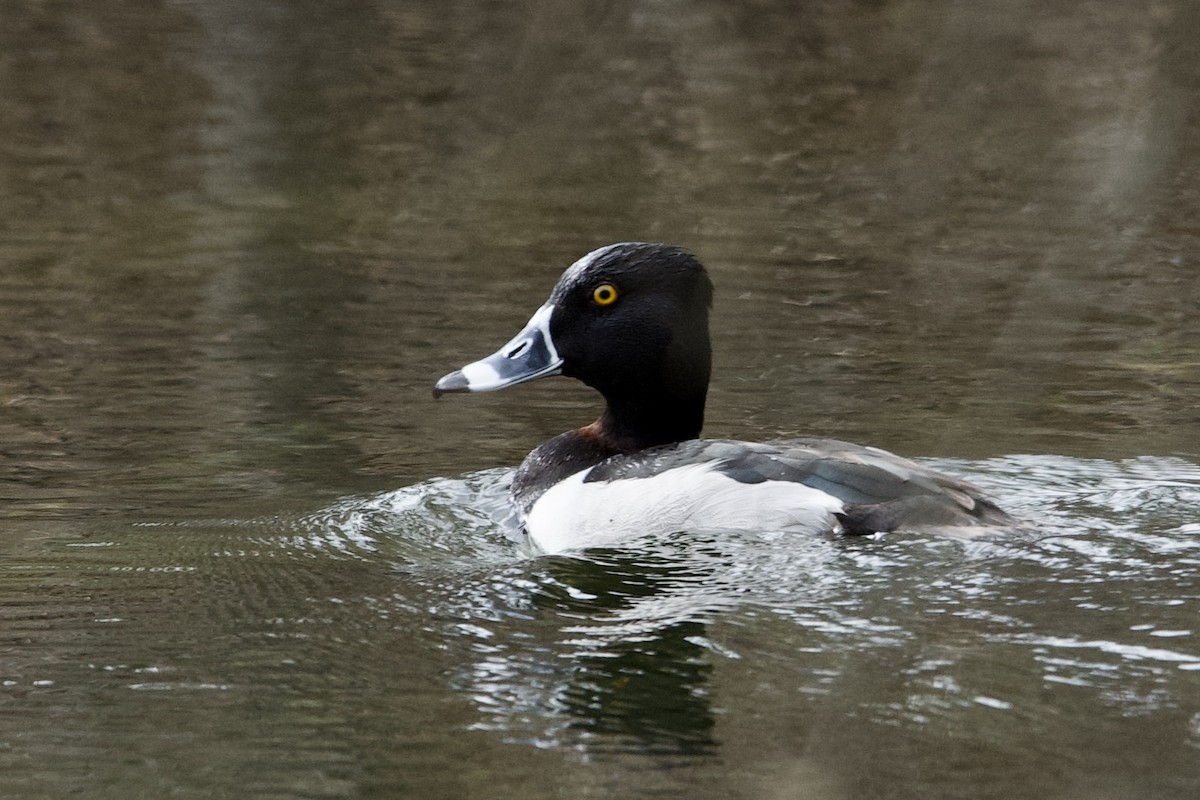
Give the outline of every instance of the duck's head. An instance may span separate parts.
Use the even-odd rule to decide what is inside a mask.
[[[492,391],[547,376],[560,375],[576,378],[602,392],[609,405],[599,424],[603,433],[626,450],[695,437],[700,432],[712,358],[707,321],[713,286],[700,262],[687,251],[667,244],[623,243],[605,246],[584,256],[564,272],[550,296],[518,334],[494,354],[440,378],[434,389],[435,397],[447,392]]]

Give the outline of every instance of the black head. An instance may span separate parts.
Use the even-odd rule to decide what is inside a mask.
[[[630,449],[696,437],[700,432],[711,364],[708,318],[712,285],[699,260],[683,249],[666,244],[621,243],[594,250],[566,270],[547,301],[519,334],[497,353],[440,379],[434,394],[451,391],[489,391],[555,373],[573,377],[601,391],[609,406],[600,423],[603,434]]]
[[[609,398],[635,404],[639,398],[649,405],[660,399],[704,398],[710,375],[711,351],[708,327],[708,314],[713,288],[701,264],[688,252],[669,245],[633,243],[613,245],[590,254],[567,270],[552,294],[551,336],[562,361],[562,374],[580,379]]]

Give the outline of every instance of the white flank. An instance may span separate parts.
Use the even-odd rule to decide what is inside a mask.
[[[525,527],[533,543],[546,554],[616,544],[638,537],[661,535],[690,530],[800,530],[812,533],[834,530],[837,525],[833,513],[842,510],[843,502],[824,492],[795,482],[771,481],[755,484],[741,483],[713,469],[712,463],[675,468],[649,478],[583,483],[588,470],[581,471],[553,486],[537,501],[526,518]]]

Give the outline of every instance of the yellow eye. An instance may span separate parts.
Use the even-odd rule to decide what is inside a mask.
[[[608,306],[614,303],[618,298],[618,289],[613,285],[606,282],[595,287],[592,293],[592,298],[595,303],[600,306]]]

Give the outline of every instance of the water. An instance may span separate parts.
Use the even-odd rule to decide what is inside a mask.
[[[0,795],[16,797],[882,797],[1193,798],[1200,783],[1200,550],[1199,184],[1200,16],[1189,2],[1126,3],[614,3],[170,2],[14,3],[5,5],[0,33]],[[552,380],[495,395],[431,399],[435,378],[503,343],[544,299],[562,267],[597,245],[626,238],[685,243],[709,265],[717,290],[708,435],[754,439],[823,434],[882,446],[972,479],[1040,528],[1032,538],[965,543],[913,536],[869,540],[710,532],[565,557],[531,557],[506,526],[509,471],[532,446],[596,413],[589,390]]]
[[[491,470],[377,494],[347,497],[304,515],[87,525],[88,535],[43,544],[41,561],[23,559],[7,566],[6,773],[10,789],[62,794],[87,786],[158,796],[179,787],[232,796],[448,796],[693,793],[714,797],[982,794],[986,796],[1189,796],[1197,777],[1199,653],[1194,611],[1200,599],[1200,467],[1172,457],[1117,461],[1017,456],[930,463],[972,475],[1017,512],[1045,516],[1043,535],[1032,540],[970,543],[915,537],[801,540],[773,533],[697,534],[567,557],[529,559],[508,538],[504,497],[509,470]]]

